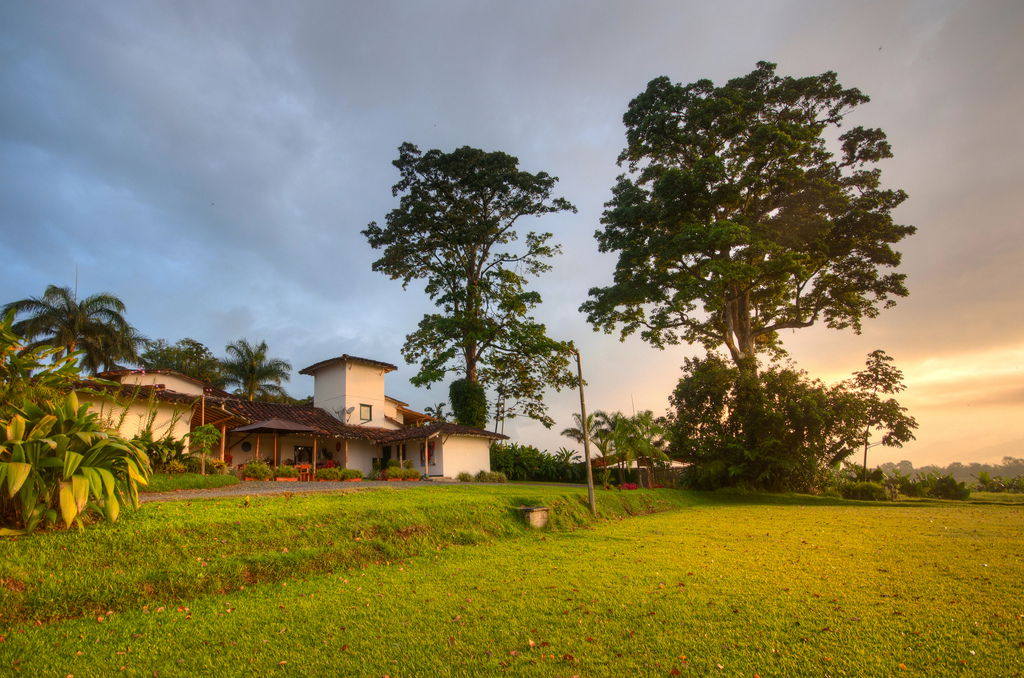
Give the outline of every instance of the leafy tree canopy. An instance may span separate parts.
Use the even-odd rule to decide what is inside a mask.
[[[831,468],[854,452],[862,440],[865,410],[863,401],[844,384],[830,386],[809,378],[803,372],[774,365],[757,374],[741,369],[714,353],[703,359],[686,359],[684,374],[671,398],[674,411],[669,425],[672,456],[692,464],[687,470],[687,483],[698,489],[712,489],[724,486],[741,486],[772,491],[806,491],[821,487]]]
[[[892,271],[901,261],[893,246],[916,229],[894,223],[890,213],[908,197],[903,191],[882,188],[878,162],[892,155],[883,130],[856,126],[837,134],[846,114],[869,99],[857,89],[842,88],[834,72],[799,78],[777,76],[775,65],[761,61],[751,73],[718,86],[705,79],[684,86],[659,76],[630,104],[626,113],[627,145],[619,159],[630,171],[619,177],[596,236],[601,251],[619,253],[612,286],[594,288],[581,308],[594,326],[608,332],[619,326],[623,337],[636,332],[658,348],[683,341],[701,343],[710,351],[725,346],[734,362],[755,369],[758,352],[780,353],[779,330],[811,326],[820,321],[830,328],[860,330],[861,323],[907,294],[903,275]]]
[[[461,372],[467,380],[493,388],[502,380],[502,397],[520,402],[520,411],[550,426],[541,398],[544,386],[559,387],[576,383],[568,368],[567,345],[547,337],[545,327],[530,316],[530,310],[542,301],[539,294],[526,288],[527,280],[551,269],[548,260],[560,251],[549,233],[528,232],[520,242],[516,225],[523,218],[576,210],[566,199],[551,195],[557,179],[542,171],[535,174],[519,170],[516,157],[463,146],[449,153],[434,149],[423,153],[412,143],[402,143],[395,164],[401,176],[392,193],[400,197],[399,206],[388,213],[384,227],[372,222],[363,232],[371,246],[384,252],[372,267],[407,286],[412,280],[424,280],[426,293],[439,310],[424,316],[415,332],[408,335],[402,352],[407,361],[421,366],[412,383],[426,386],[443,379],[451,372]]]
[[[41,297],[33,297],[9,303],[2,309],[4,314],[13,310],[21,319],[12,326],[15,333],[33,341],[29,346],[36,347],[48,345],[64,348],[66,356],[79,351],[81,365],[92,373],[117,367],[119,363],[137,364],[138,348],[145,339],[124,319],[125,306],[119,298],[107,293],[95,294],[80,300],[71,288],[49,285]]]
[[[867,476],[867,454],[872,430],[876,430],[882,432],[882,438],[877,444],[889,447],[901,447],[904,443],[914,439],[913,430],[917,428],[917,421],[907,414],[907,408],[902,406],[893,398],[883,398],[882,395],[891,395],[901,392],[905,389],[902,372],[893,364],[893,358],[887,355],[884,350],[878,349],[869,354],[866,363],[865,369],[855,373],[850,385],[860,396],[866,409],[863,438],[864,450],[863,474]]]
[[[146,342],[144,351],[140,356],[139,364],[145,369],[166,369],[173,370],[208,383],[220,389],[225,385],[225,377],[219,361],[205,345],[191,338],[184,338],[172,345],[163,339]]]

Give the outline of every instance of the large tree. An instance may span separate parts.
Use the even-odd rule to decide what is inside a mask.
[[[244,339],[239,340],[226,346],[227,357],[220,362],[225,375],[225,385],[236,387],[236,394],[251,401],[258,396],[276,399],[284,399],[288,397],[281,384],[290,379],[291,365],[286,360],[268,358],[268,347],[265,341],[255,345]]]
[[[139,359],[139,364],[146,369],[169,369],[206,382],[220,389],[225,385],[225,376],[220,362],[205,345],[191,338],[184,338],[172,345],[163,339],[146,342],[146,346]]]
[[[608,332],[620,326],[623,337],[635,332],[659,348],[684,341],[703,344],[709,351],[724,346],[736,365],[754,371],[759,352],[780,353],[779,330],[808,327],[820,321],[830,328],[860,330],[862,322],[907,294],[903,274],[894,272],[901,255],[892,247],[916,229],[894,223],[890,212],[906,199],[904,191],[882,188],[878,162],[892,155],[883,130],[855,126],[839,133],[846,114],[869,99],[857,89],[842,88],[833,72],[798,78],[777,76],[774,64],[760,62],[752,73],[717,86],[707,79],[682,86],[660,76],[630,103],[624,116],[628,143],[618,160],[629,172],[619,177],[596,235],[601,251],[619,253],[612,285],[590,289],[591,298],[580,307],[594,326]]]
[[[559,250],[550,233],[528,232],[520,242],[516,225],[523,218],[576,210],[566,199],[551,195],[557,179],[542,171],[535,174],[519,170],[517,159],[507,154],[463,147],[447,153],[435,149],[423,153],[412,143],[403,143],[394,162],[401,179],[393,186],[393,195],[400,198],[399,206],[388,213],[384,227],[372,222],[363,232],[371,246],[384,252],[372,267],[407,286],[413,280],[425,279],[425,291],[438,310],[423,317],[415,331],[408,335],[402,352],[407,362],[420,364],[412,383],[423,386],[443,380],[449,373],[461,373],[468,383],[501,389],[501,395],[521,412],[548,425],[552,423],[542,402],[542,390],[550,385],[556,388],[575,383],[569,368],[567,345],[547,337],[546,329],[529,314],[541,300],[539,293],[527,289],[527,280],[551,269],[548,262]]]
[[[95,294],[80,300],[71,288],[49,285],[41,297],[33,297],[9,303],[3,309],[4,315],[11,310],[21,318],[13,326],[13,332],[32,340],[31,347],[49,345],[63,348],[66,356],[77,351],[81,352],[80,363],[83,368],[93,373],[116,367],[120,363],[137,364],[138,350],[144,339],[124,318],[125,306],[120,299],[109,293]]]

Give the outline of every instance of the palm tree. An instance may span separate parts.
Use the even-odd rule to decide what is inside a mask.
[[[643,459],[656,459],[667,461],[668,457],[660,448],[665,431],[662,425],[654,416],[652,411],[646,410],[629,417],[619,415],[611,435],[620,458],[621,463],[629,464],[634,461],[638,462],[638,479],[642,478],[639,461]],[[648,485],[650,485],[650,469],[648,475]]]
[[[240,339],[226,346],[227,358],[221,361],[225,377],[226,386],[237,386],[235,393],[251,401],[258,397],[280,397],[288,395],[280,384],[290,379],[291,364],[281,359],[271,359],[267,357],[268,348],[265,340],[255,347],[245,339]]]
[[[138,364],[138,350],[144,339],[124,318],[125,306],[120,299],[109,293],[94,294],[80,301],[70,288],[49,285],[41,297],[34,297],[9,303],[3,309],[3,313],[13,310],[16,314],[28,316],[15,323],[13,330],[18,334],[33,341],[30,346],[52,345],[63,348],[66,356],[80,350],[82,367],[93,373],[116,367],[119,362]]]

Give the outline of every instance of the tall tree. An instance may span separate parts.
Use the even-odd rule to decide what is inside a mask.
[[[4,314],[11,311],[22,317],[13,327],[14,332],[34,341],[29,345],[35,347],[46,345],[62,347],[67,355],[80,350],[82,367],[92,373],[116,367],[120,363],[136,364],[138,360],[138,348],[145,339],[124,319],[125,306],[120,299],[109,293],[95,294],[80,300],[70,288],[49,285],[41,297],[33,297],[9,303],[2,309]]]
[[[256,346],[244,339],[239,340],[226,346],[227,357],[221,363],[225,376],[225,386],[236,386],[235,393],[251,401],[257,397],[286,398],[287,394],[281,385],[290,379],[291,364],[284,360],[268,358],[268,345],[263,341]]]
[[[220,362],[205,345],[191,338],[184,338],[172,345],[163,339],[146,342],[145,349],[140,356],[139,364],[145,369],[169,369],[206,382],[218,388],[223,388],[225,377]]]
[[[857,126],[837,135],[846,114],[869,99],[857,89],[842,88],[833,72],[803,78],[779,77],[774,64],[759,62],[754,71],[718,87],[706,79],[682,86],[659,76],[630,104],[624,116],[628,143],[618,160],[630,170],[619,178],[596,235],[601,252],[619,252],[612,286],[594,288],[581,308],[594,326],[608,332],[619,326],[623,337],[635,332],[659,348],[682,341],[699,342],[709,350],[725,346],[736,366],[756,372],[758,352],[780,353],[779,330],[808,327],[820,321],[830,328],[860,330],[861,323],[907,294],[903,274],[892,272],[902,257],[892,246],[916,231],[914,227],[895,224],[890,212],[907,198],[903,191],[882,188],[878,161],[892,156],[884,131]]]
[[[865,369],[854,373],[851,385],[861,396],[865,409],[865,418],[863,438],[863,477],[867,479],[867,457],[872,430],[876,430],[882,432],[882,438],[877,444],[890,447],[902,447],[903,443],[914,439],[913,430],[917,428],[917,421],[907,414],[907,408],[903,407],[893,398],[883,399],[882,395],[891,395],[901,392],[905,389],[902,372],[892,363],[894,359],[883,350],[877,349],[868,355]]]
[[[417,330],[408,335],[402,352],[406,360],[421,367],[411,381],[417,385],[428,385],[444,379],[449,373],[460,372],[468,383],[494,387],[502,376],[516,375],[502,384],[504,398],[518,401],[520,411],[550,426],[542,400],[543,388],[574,385],[565,343],[552,340],[529,313],[542,300],[538,293],[527,289],[527,280],[551,269],[548,260],[560,251],[549,233],[528,232],[521,242],[515,225],[523,218],[576,210],[566,199],[551,196],[557,179],[543,172],[534,174],[519,170],[516,157],[463,146],[449,153],[434,149],[423,153],[412,143],[402,143],[395,164],[401,179],[393,186],[393,196],[401,196],[399,206],[388,213],[385,227],[373,222],[363,232],[371,246],[384,252],[372,267],[407,286],[413,280],[425,279],[425,291],[439,311],[423,316]],[[455,411],[455,418],[462,422],[463,413]]]

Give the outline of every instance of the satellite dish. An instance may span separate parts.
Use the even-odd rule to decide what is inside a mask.
[[[345,409],[345,415],[344,419],[345,423],[349,423],[350,416],[355,409],[354,405],[349,407]]]

